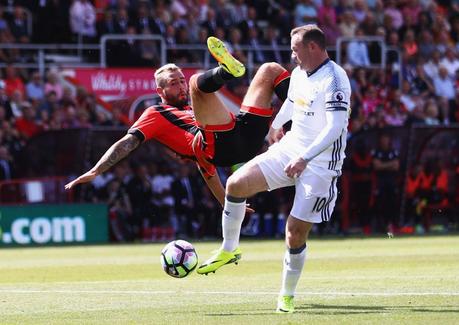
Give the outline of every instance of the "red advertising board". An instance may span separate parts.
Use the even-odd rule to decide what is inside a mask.
[[[104,97],[115,97],[122,98],[156,93],[156,85],[154,79],[154,69],[144,69],[100,68],[83,68],[81,69],[74,69],[75,73],[74,77],[80,85],[99,96]],[[183,69],[187,81],[196,71],[196,69]]]

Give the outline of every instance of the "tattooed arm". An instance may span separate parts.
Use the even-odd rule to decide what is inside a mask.
[[[85,183],[92,181],[95,177],[103,173],[109,169],[117,163],[124,158],[132,151],[139,146],[140,140],[135,136],[131,134],[127,134],[122,138],[111,146],[92,169],[65,185],[65,189],[70,189],[78,184]]]

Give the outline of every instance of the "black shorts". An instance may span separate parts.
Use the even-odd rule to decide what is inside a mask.
[[[215,153],[212,162],[217,166],[231,166],[238,163],[247,162],[258,154],[262,148],[267,134],[268,133],[271,120],[271,116],[262,116],[253,114],[246,112],[241,112],[236,117],[234,128],[228,131],[214,132],[215,144],[214,143]]]

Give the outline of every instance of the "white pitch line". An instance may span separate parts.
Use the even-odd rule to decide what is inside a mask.
[[[201,294],[210,295],[214,294],[229,295],[250,295],[254,296],[259,295],[278,295],[278,292],[256,292],[234,291],[159,291],[137,290],[48,290],[26,289],[0,289],[0,293],[21,294],[26,294],[37,293],[42,294],[47,293],[70,294],[116,294],[139,295],[150,295],[173,294],[180,294],[197,295]],[[342,292],[331,291],[329,292],[298,292],[295,294],[307,296],[309,295],[320,296],[398,296],[459,296],[459,292]]]

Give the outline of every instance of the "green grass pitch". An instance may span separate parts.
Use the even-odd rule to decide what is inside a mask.
[[[161,269],[159,258],[163,244],[0,249],[0,324],[239,324],[443,324],[459,324],[459,236],[440,236],[442,237],[347,239],[326,240],[312,239],[308,245],[308,258],[298,289],[295,314],[275,314],[274,310],[280,282],[284,245],[282,240],[270,241],[242,241],[243,256],[239,265],[229,265],[208,276],[200,276],[195,273],[184,279],[177,279],[167,276]],[[193,242],[201,261],[209,257],[211,250],[219,247],[219,243],[207,243]]]

